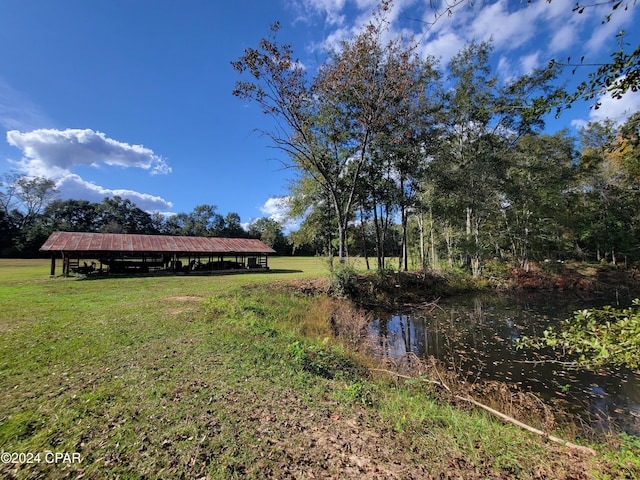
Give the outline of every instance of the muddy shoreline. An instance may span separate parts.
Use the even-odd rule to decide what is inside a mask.
[[[359,275],[357,284],[358,288],[351,300],[366,309],[377,308],[420,307],[443,298],[447,298],[466,293],[485,291],[511,292],[526,291],[549,291],[572,292],[584,295],[596,295],[622,293],[628,296],[640,296],[640,270],[619,268],[608,265],[593,265],[571,264],[554,266],[554,271],[548,271],[533,262],[528,269],[514,268],[500,275],[492,275],[475,278],[467,276],[433,272],[402,272],[390,274],[383,277],[378,274]]]

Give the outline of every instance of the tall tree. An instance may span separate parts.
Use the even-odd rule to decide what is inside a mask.
[[[352,162],[353,143],[349,125],[344,123],[344,116],[338,115],[338,108],[332,101],[331,92],[318,90],[307,77],[304,67],[295,59],[290,45],[277,43],[276,35],[281,26],[277,23],[272,26],[270,37],[260,41],[259,48],[248,48],[240,59],[232,64],[238,74],[248,74],[252,80],[237,82],[233,95],[257,102],[265,113],[274,119],[273,129],[264,133],[269,136],[276,147],[288,155],[287,165],[299,169],[306,176],[315,180],[330,200],[336,215],[340,239],[339,256],[342,262],[346,256],[346,233],[356,180],[359,176],[360,164]]]
[[[264,217],[258,219],[249,225],[248,232],[249,236],[260,239],[264,243],[275,250],[280,254],[286,254],[288,246],[284,235],[282,231],[282,227],[280,223],[270,218]]]
[[[224,218],[224,225],[223,236],[233,238],[241,238],[246,236],[246,233],[241,224],[241,218],[238,213],[233,212],[229,212]]]
[[[188,231],[189,233],[188,226],[190,223],[190,219],[188,214],[183,212],[173,215],[169,216],[164,220],[163,225],[162,232],[167,235],[185,236],[189,236]]]
[[[38,249],[46,237],[47,232],[41,228],[41,217],[45,208],[57,195],[54,181],[41,177],[31,177],[14,173],[3,175],[0,179],[0,225],[3,241],[1,242],[3,254],[27,256],[37,254]]]
[[[619,46],[618,50],[610,52],[610,61],[598,63],[585,62],[588,52],[581,56],[580,62],[576,63],[572,62],[570,58],[565,61],[550,60],[549,66],[554,69],[572,69],[573,73],[587,69],[592,69],[588,74],[588,79],[581,82],[573,92],[565,92],[563,88],[557,90],[554,101],[550,103],[546,101],[536,102],[536,107],[548,112],[555,104],[558,117],[564,108],[570,108],[573,103],[579,100],[591,100],[604,94],[609,94],[612,98],[619,99],[629,91],[636,92],[640,90],[640,46],[633,46],[629,49],[625,49],[624,30],[616,34]],[[589,10],[598,9],[602,11],[602,24],[608,23],[614,15],[623,15],[628,12],[632,12],[638,0],[611,0],[600,2],[596,1],[585,3],[577,2],[572,5],[572,11],[580,15]],[[450,0],[441,4],[437,2],[429,5],[434,11],[433,20],[427,23],[430,27],[443,18],[453,15],[455,11],[461,7],[468,6],[472,8],[478,3],[471,0]],[[599,108],[599,99],[593,107]],[[532,0],[527,0],[528,5]]]
[[[37,218],[42,212],[48,203],[54,199],[57,194],[54,181],[43,177],[31,177],[14,173],[3,175],[0,181],[0,208],[8,218],[12,218],[16,228],[21,229],[33,225]]]
[[[99,217],[97,210],[98,204],[83,200],[78,200],[70,199],[68,200],[56,200],[48,204],[43,214],[44,221],[51,230],[85,232],[94,232],[100,227],[98,223]]]
[[[442,124],[445,129],[439,149],[428,164],[428,176],[434,187],[425,189],[433,195],[428,204],[446,232],[448,260],[452,265],[453,243],[460,245],[464,262],[476,276],[480,274],[483,257],[496,250],[496,239],[490,227],[499,220],[506,172],[519,138],[523,135],[537,133],[543,126],[541,107],[555,100],[559,92],[550,85],[557,75],[557,69],[550,67],[540,69],[502,85],[492,71],[490,61],[491,43],[471,43],[455,56],[449,64],[448,73],[449,88],[444,94],[445,107],[442,111]],[[457,235],[448,229],[459,229]]]
[[[637,189],[640,185],[640,112],[636,112],[628,118],[626,122],[621,126],[617,135],[612,145],[612,155],[616,164],[619,166],[622,182],[627,185]]]
[[[548,257],[557,252],[571,247],[569,232],[570,226],[570,211],[566,191],[573,183],[575,154],[574,139],[563,131],[551,136],[527,135],[520,138],[515,149],[509,151],[509,159],[503,191],[504,196],[501,201],[504,224],[493,227],[508,243],[511,254],[521,267],[528,269],[529,260],[539,254]]]
[[[299,176],[289,187],[291,195],[289,196],[287,217],[292,220],[303,219],[297,231],[292,234],[293,248],[297,250],[301,247],[310,246],[316,255],[327,255],[331,262],[333,258],[333,243],[337,236],[337,232],[334,210],[331,206],[331,200],[326,193],[314,179],[300,172]]]
[[[259,102],[264,112],[276,118],[275,128],[268,133],[276,146],[288,154],[291,164],[318,183],[333,208],[338,232],[338,256],[343,262],[347,255],[347,234],[349,222],[352,218],[357,189],[363,178],[363,169],[372,157],[372,149],[377,137],[385,131],[405,99],[411,97],[415,89],[414,72],[420,63],[411,46],[399,38],[385,43],[384,36],[388,25],[383,18],[391,3],[384,0],[366,28],[352,39],[342,42],[322,65],[316,77],[310,81],[301,65],[293,59],[290,46],[276,44],[275,35],[279,27],[276,23],[272,30],[272,38],[260,41],[260,49],[247,49],[239,61],[232,64],[239,73],[249,73],[253,81],[237,83],[233,94]]]
[[[430,165],[430,173],[436,182],[435,195],[455,192],[454,196],[443,196],[438,200],[440,212],[452,220],[457,219],[457,225],[464,225],[464,256],[474,275],[480,275],[482,253],[488,243],[483,237],[485,224],[497,209],[498,197],[497,193],[503,177],[504,167],[500,153],[504,146],[504,139],[497,119],[499,96],[497,78],[492,75],[489,63],[490,45],[486,43],[473,43],[456,55],[449,64],[451,88],[446,94],[446,104],[443,120],[446,130],[440,150]]]
[[[185,225],[185,234],[191,236],[199,236],[203,237],[214,236],[222,236],[224,231],[224,218],[216,212],[217,207],[212,205],[203,204],[195,207],[189,215],[189,220],[187,225]]]
[[[130,233],[134,234],[155,233],[153,230],[154,223],[150,215],[138,207],[130,199],[124,199],[119,196],[115,196],[111,198],[106,197],[101,204],[98,205],[97,210],[100,220],[100,224],[99,231],[106,233]]]
[[[639,218],[637,213],[640,208],[640,196],[638,192],[638,183],[634,167],[633,126],[637,121],[637,115],[633,115],[624,126],[618,128],[613,121],[592,122],[580,130],[582,153],[579,160],[577,171],[579,182],[576,194],[582,216],[578,243],[588,252],[594,252],[597,260],[607,258],[616,264],[619,254],[639,256],[638,226]],[[629,135],[630,143],[625,140],[625,135]]]

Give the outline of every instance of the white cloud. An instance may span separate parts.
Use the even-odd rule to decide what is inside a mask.
[[[288,211],[288,197],[271,197],[260,207],[260,211],[267,216],[272,219],[281,222],[285,218]]]
[[[446,65],[461,49],[465,45],[465,41],[457,34],[451,31],[441,34],[434,40],[424,44],[423,45],[420,50],[420,54],[424,59],[428,56],[432,56],[437,59],[441,59],[442,65]]]
[[[517,75],[513,68],[509,59],[505,56],[501,56],[498,63],[497,70],[498,75],[506,81],[513,79]]]
[[[260,211],[271,219],[281,223],[284,231],[286,232],[298,229],[299,227],[299,223],[293,220],[286,219],[289,208],[289,196],[284,196],[282,197],[271,197],[260,207]]]
[[[326,23],[330,25],[343,25],[345,18],[342,12],[346,2],[346,0],[300,0],[300,1],[292,3],[301,13],[299,19],[308,20],[308,16],[319,15],[324,15]]]
[[[600,99],[600,107],[597,109],[592,109],[589,116],[590,121],[599,121],[606,118],[614,120],[619,123],[623,123],[634,113],[640,110],[640,91],[636,92],[629,91],[620,99],[615,99],[608,95],[603,95]]]
[[[576,128],[584,127],[589,122],[598,122],[607,119],[613,120],[619,124],[624,123],[631,115],[640,110],[640,91],[636,92],[629,91],[620,99],[614,99],[608,94],[604,94],[599,98],[600,106],[598,109],[593,108],[590,110],[588,119],[573,119],[570,124]]]
[[[535,32],[535,23],[530,18],[532,13],[525,8],[519,8],[511,13],[508,9],[508,2],[504,1],[500,1],[490,5],[483,5],[473,20],[471,27],[468,31],[471,35],[471,39],[475,39],[483,41],[493,39],[494,44],[499,48],[512,49],[517,48],[532,38]]]
[[[517,49],[533,38],[536,31],[536,17],[541,15],[540,11],[524,6],[518,5],[514,11],[513,5],[505,1],[500,1],[493,3],[483,3],[470,7],[465,2],[456,8],[451,15],[444,14],[444,8],[438,9],[438,14],[443,16],[436,17],[436,11],[425,3],[422,17],[423,27],[422,33],[423,39],[421,50],[423,54],[428,54],[442,59],[442,64],[446,65],[452,57],[468,44],[474,41],[491,41],[498,52]]]
[[[172,203],[160,197],[131,190],[125,189],[108,189],[84,180],[76,174],[68,174],[58,179],[56,183],[56,188],[59,192],[59,197],[64,200],[67,199],[81,199],[98,203],[102,202],[105,197],[110,197],[118,196],[129,199],[132,202],[139,208],[146,211],[161,211],[169,209],[173,207]]]
[[[311,17],[319,15],[324,17],[325,23],[330,26],[344,26],[347,16],[347,9],[350,3],[361,15],[355,23],[368,20],[370,13],[376,9],[379,4],[379,0],[292,0],[291,6],[300,12],[299,20],[309,21]],[[396,20],[402,11],[418,0],[397,0],[392,3],[390,10],[386,14],[387,19],[391,21]]]
[[[124,167],[134,167],[149,170],[154,174],[163,174],[170,173],[171,169],[163,158],[155,155],[153,151],[140,145],[131,145],[108,138],[102,132],[98,132],[88,129],[69,129],[65,130],[45,129],[40,129],[22,133],[16,130],[7,131],[7,140],[9,144],[22,150],[24,156],[20,163],[23,169],[32,174],[38,174],[50,177],[58,177],[70,171],[74,166],[83,165],[97,166],[101,164]]]
[[[623,30],[628,26],[634,28],[629,24],[633,21],[634,12],[624,12],[617,12],[612,15],[610,21],[600,24],[593,30],[593,34],[586,44],[584,49],[588,52],[597,52],[601,50],[605,44],[611,40],[619,31]],[[602,14],[604,13],[601,9],[598,13]],[[632,10],[635,7],[631,6]],[[607,14],[609,11],[607,8]]]
[[[520,63],[522,68],[522,73],[530,73],[534,70],[540,66],[540,53],[541,52],[537,51],[525,56],[520,59]]]
[[[309,48],[310,52],[339,50],[341,42],[349,39],[361,32],[371,20],[371,14],[379,7],[379,0],[291,0],[291,6],[300,13],[297,19],[309,22],[316,16],[322,16],[329,32],[323,40],[313,43]],[[390,24],[396,23],[401,15],[406,9],[420,0],[395,0],[383,15]],[[383,33],[383,40],[389,41],[397,32],[392,29],[388,32]],[[410,34],[414,32],[404,32]]]
[[[566,51],[572,47],[578,38],[578,33],[575,24],[569,23],[556,29],[548,45],[549,52],[553,54],[559,53],[563,51]]]
[[[22,151],[23,157],[20,161],[13,162],[21,171],[30,176],[42,176],[55,180],[61,199],[81,199],[99,203],[106,197],[119,196],[130,200],[141,209],[148,211],[158,211],[167,210],[172,207],[172,203],[160,197],[127,189],[110,189],[85,180],[73,172],[74,167],[82,166],[103,167],[139,168],[148,171],[152,174],[170,174],[171,169],[164,159],[151,150],[140,145],[131,145],[109,138],[105,134],[88,129],[69,129],[65,130],[39,129],[26,132],[12,130],[6,133],[8,143]]]

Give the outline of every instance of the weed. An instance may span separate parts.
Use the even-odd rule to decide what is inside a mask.
[[[365,380],[360,379],[347,384],[339,398],[352,404],[358,404],[369,407],[375,406],[377,401],[377,386]]]

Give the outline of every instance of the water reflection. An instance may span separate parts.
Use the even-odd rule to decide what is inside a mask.
[[[542,362],[544,352],[516,350],[514,341],[522,336],[541,336],[544,329],[570,316],[574,310],[611,304],[630,305],[632,299],[619,296],[615,298],[589,298],[571,297],[564,293],[545,292],[536,293],[500,295],[496,294],[466,295],[440,302],[439,307],[429,311],[406,312],[377,320],[371,324],[371,333],[379,344],[382,357],[400,358],[410,352],[425,358],[432,356],[454,366],[471,380],[476,377],[513,383],[526,391],[535,392],[551,403],[558,404],[595,428],[607,429],[615,425],[631,434],[640,435],[640,376],[627,370],[593,372],[566,368],[562,363]]]

